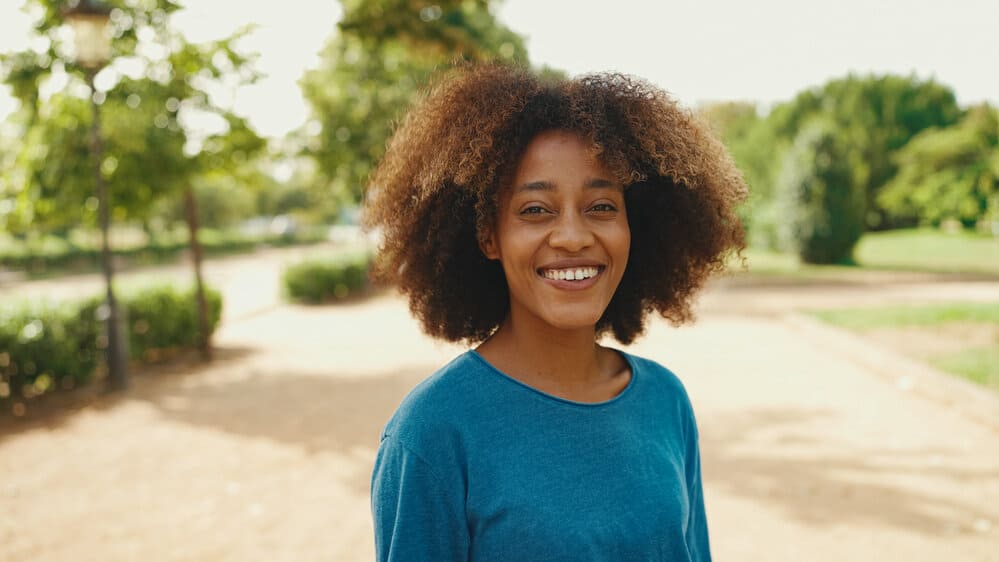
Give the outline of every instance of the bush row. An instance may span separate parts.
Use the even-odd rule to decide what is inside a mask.
[[[32,398],[59,388],[67,389],[87,383],[91,380],[107,342],[103,328],[103,318],[107,317],[102,297],[94,297],[75,302],[52,304],[22,302],[0,308],[0,400],[15,397]],[[171,286],[157,286],[121,295],[119,299],[127,326],[130,357],[136,361],[152,362],[197,344],[197,304],[193,289],[179,290]],[[214,332],[221,318],[222,298],[220,292],[210,289],[205,292],[208,303],[210,331]]]
[[[369,254],[356,254],[337,258],[312,258],[290,266],[283,272],[282,283],[286,297],[292,301],[313,304],[340,300],[361,294],[369,288],[368,274],[371,258]]]
[[[37,275],[52,270],[81,270],[96,269],[100,267],[100,248],[74,246],[68,243],[39,248],[21,246],[0,250],[0,269],[22,271]],[[251,251],[262,245],[282,246],[300,243],[312,243],[325,240],[326,234],[316,231],[282,235],[248,236],[237,234],[226,234],[206,229],[199,237],[205,255],[220,255]],[[148,245],[113,249],[113,256],[133,264],[144,264],[159,263],[176,259],[190,247],[187,240],[172,239],[168,240],[152,241]]]

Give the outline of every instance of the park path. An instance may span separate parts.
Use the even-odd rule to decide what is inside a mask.
[[[175,365],[148,370],[125,395],[98,398],[81,410],[27,422],[0,419],[0,506],[0,560],[63,561],[360,561],[373,559],[367,486],[380,428],[409,388],[462,349],[423,338],[398,295],[386,294],[337,307],[309,308],[271,303],[225,322],[216,339],[219,358],[209,366]],[[645,337],[628,349],[671,366],[685,382],[697,412],[701,433],[705,491],[715,559],[746,561],[829,561],[881,559],[914,561],[999,561],[999,429],[965,414],[957,404],[931,399],[829,343],[819,331],[805,329],[786,313],[795,306],[911,299],[935,295],[937,301],[997,295],[994,282],[958,286],[918,281],[884,293],[862,284],[818,288],[716,285],[703,297],[699,322],[679,330],[654,321]]]

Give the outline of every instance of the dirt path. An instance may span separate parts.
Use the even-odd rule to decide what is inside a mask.
[[[127,395],[102,399],[80,411],[31,423],[0,421],[0,506],[0,560],[49,562],[186,561],[365,561],[373,559],[367,484],[380,427],[409,388],[461,349],[431,342],[419,334],[401,299],[390,295],[351,305],[321,309],[273,305],[225,325],[218,336],[219,359],[209,367],[173,368],[139,377]],[[707,294],[698,324],[678,330],[657,322],[631,350],[666,363],[682,377],[693,399],[701,428],[705,491],[715,559],[746,561],[941,560],[999,561],[999,431],[876,373],[761,305],[779,290],[722,286]]]

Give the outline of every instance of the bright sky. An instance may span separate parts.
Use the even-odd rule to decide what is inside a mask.
[[[599,70],[617,70],[641,76],[661,85],[686,104],[718,100],[756,100],[767,104],[788,99],[800,90],[849,73],[890,72],[935,78],[954,89],[962,105],[987,100],[999,105],[999,41],[995,41],[999,11],[997,0],[854,0],[683,0],[504,0],[498,10],[499,19],[526,37],[531,60],[575,73]],[[235,0],[199,0],[175,16],[178,27],[194,42],[220,37],[249,22],[259,27],[244,44],[247,49],[260,51],[259,68],[268,76],[259,83],[237,92],[233,104],[265,135],[280,136],[305,122],[307,111],[296,82],[304,70],[316,64],[316,54],[335,27],[340,5],[334,0],[282,0],[278,3]],[[29,18],[18,9],[24,0],[4,0],[0,10],[0,52],[28,47]],[[4,88],[0,91],[0,119],[13,110],[14,103]]]

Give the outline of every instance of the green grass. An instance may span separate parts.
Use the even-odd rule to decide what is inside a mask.
[[[930,359],[930,363],[939,369],[958,375],[999,392],[999,343],[992,346],[968,349],[957,353],[940,356]]]
[[[999,238],[970,232],[947,233],[936,229],[910,229],[891,231],[866,233],[854,251],[855,265],[813,265],[800,263],[796,256],[761,249],[751,248],[745,252],[749,275],[804,280],[817,280],[830,279],[864,271],[907,271],[937,273],[951,273],[999,275]],[[741,264],[733,262],[730,269],[735,272],[741,272]]]
[[[970,232],[947,233],[936,229],[912,229],[865,234],[855,249],[855,260],[865,268],[900,269],[921,271],[999,274],[999,238]]]
[[[945,330],[948,323],[963,322],[999,325],[999,303],[961,303],[927,306],[900,306],[860,309],[809,311],[812,315],[825,322],[861,333],[879,328],[934,327]],[[941,354],[922,359],[941,370],[959,376],[999,393],[999,340],[989,346],[968,348],[954,353]]]
[[[915,326],[925,327],[954,322],[978,322],[999,324],[999,303],[958,303],[952,304],[912,307],[908,306],[810,311],[810,313],[825,322],[853,330],[860,331],[881,328]]]

